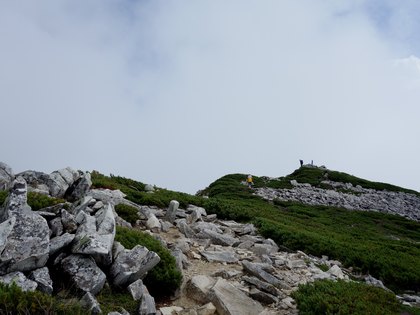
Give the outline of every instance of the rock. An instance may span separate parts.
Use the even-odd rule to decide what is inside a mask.
[[[387,291],[391,291],[387,288],[386,288],[384,284],[379,280],[369,275],[365,277],[365,282],[373,286],[379,287]],[[419,302],[420,304],[420,301]]]
[[[171,222],[169,223],[174,223],[176,217],[176,213],[178,209],[179,205],[179,202],[175,200],[172,200],[169,205],[165,218],[165,220]]]
[[[191,228],[185,221],[185,219],[181,219],[184,221],[179,221],[177,224],[177,226],[178,230],[188,238],[195,238],[196,234],[195,233]]]
[[[101,314],[102,312],[100,306],[100,305],[93,295],[89,292],[88,292],[81,298],[80,302],[82,306],[83,307],[88,310],[89,310],[90,314],[94,315]]]
[[[242,265],[246,271],[258,278],[280,289],[285,288],[285,286],[280,279],[263,269],[268,266],[263,265],[249,262],[244,260],[243,262],[242,260]]]
[[[306,263],[302,260],[298,259],[299,260],[287,260],[286,263],[287,267],[291,269],[297,268],[301,268],[306,267]]]
[[[207,216],[207,213],[205,209],[204,208],[193,205],[188,205],[187,210],[187,211],[191,212],[196,211],[200,213],[200,216]]]
[[[46,183],[49,188],[50,196],[60,198],[64,197],[66,191],[69,187],[71,185],[76,181],[80,174],[75,170],[69,167],[63,169],[52,172],[49,176],[49,178]]]
[[[209,229],[204,229],[199,232],[196,236],[199,238],[207,239],[206,238],[210,239],[212,244],[226,246],[233,246],[234,244],[238,244],[239,242],[238,240],[230,236],[222,234],[220,234]]]
[[[73,233],[77,231],[78,226],[74,216],[70,213],[64,209],[62,209],[61,212],[61,221],[63,225],[64,230],[69,233]]]
[[[212,315],[216,314],[216,308],[213,303],[210,302],[202,306],[197,309],[197,315]]]
[[[108,204],[96,213],[95,218],[81,211],[75,220],[83,220],[77,231],[75,241],[71,251],[76,254],[87,254],[92,256],[98,264],[105,265],[111,264],[112,260],[112,248],[114,241],[116,229],[115,225],[115,221],[113,213],[113,208],[111,204]]]
[[[11,168],[6,164],[2,162],[0,162],[0,191],[3,190],[7,190],[10,188],[14,178],[14,174]]]
[[[239,261],[235,254],[229,251],[200,251],[200,254],[206,258],[206,260],[211,261],[222,262],[231,263],[235,263]]]
[[[268,293],[264,292],[261,291],[256,288],[252,288],[249,293],[250,297],[251,297],[255,300],[260,302],[264,304],[269,304],[278,303],[279,301],[279,299],[275,296]]]
[[[99,189],[90,189],[86,196],[90,196],[95,199],[106,203],[110,203],[114,205],[114,206],[122,203],[127,204],[134,206],[132,203],[128,202],[126,203],[124,199],[126,195],[119,190]],[[135,207],[138,208],[137,204]]]
[[[38,285],[36,282],[29,279],[25,277],[25,275],[21,272],[13,272],[0,277],[0,282],[6,284],[6,285],[10,285],[14,282],[18,287],[22,289],[22,291],[35,291]]]
[[[186,289],[188,296],[199,303],[206,303],[210,302],[209,296],[209,292],[211,288],[212,288],[216,281],[214,278],[202,275],[197,275],[192,277],[190,281],[187,284]]]
[[[65,234],[56,237],[51,239],[50,241],[49,254],[51,256],[55,255],[57,252],[62,250],[63,248],[67,246],[74,240],[75,236],[74,234],[65,233]]]
[[[278,247],[267,244],[259,244],[257,243],[248,249],[250,250],[255,254],[258,256],[268,255],[276,253],[278,251]]]
[[[28,278],[36,282],[37,284],[37,289],[47,294],[51,295],[53,291],[53,283],[50,276],[49,271],[47,267],[42,267],[44,268],[37,269],[33,271],[30,273]]]
[[[74,181],[66,191],[64,196],[67,200],[71,201],[75,201],[81,198],[86,195],[92,185],[91,177],[90,173],[87,172],[82,175],[75,181]]]
[[[132,297],[135,301],[139,301],[142,297],[145,291],[145,287],[141,279],[139,279],[129,285],[127,288],[130,293]]]
[[[4,249],[6,245],[7,241],[7,240],[13,229],[16,222],[16,218],[17,217],[13,216],[1,223],[0,224],[0,254]]]
[[[211,301],[215,306],[219,315],[232,315],[236,314],[247,315],[254,315],[260,313],[264,308],[257,302],[250,298],[244,293],[240,290],[225,280],[223,279],[219,279],[210,290],[210,297]]]
[[[200,220],[201,220],[201,212],[198,208],[194,208],[191,213],[191,214],[187,216],[187,222],[188,224],[192,224]]]
[[[80,255],[70,255],[62,260],[61,263],[64,272],[69,276],[75,287],[84,292],[89,292],[95,295],[102,289],[105,283],[106,279],[106,275],[98,268],[93,259]]]
[[[141,315],[152,315],[156,314],[156,307],[154,299],[149,293],[146,287],[144,287],[145,289],[145,291],[141,299],[140,304],[138,310],[138,314]]]
[[[183,308],[178,306],[171,306],[169,307],[162,307],[159,309],[162,315],[170,315],[177,314],[183,310]]]
[[[3,250],[0,255],[0,276],[14,271],[28,271],[43,267],[47,263],[49,252],[49,230],[47,222],[43,217],[32,211],[26,203],[27,197],[26,198],[27,189],[26,182],[21,176],[14,181],[13,186],[5,203],[4,209],[8,216],[13,216],[15,219],[12,230],[8,233],[6,242],[3,238]],[[14,220],[7,222],[5,228],[7,233]]]
[[[345,276],[344,275],[341,269],[337,265],[333,265],[327,272],[328,273],[332,275],[333,275],[339,279],[344,279]]]
[[[148,184],[146,184],[144,190],[147,192],[153,192],[155,190],[153,186],[154,185]]]
[[[243,274],[241,273],[243,272],[236,270],[222,270],[215,272],[212,276],[216,277],[220,277],[224,279],[230,279],[236,277]]]
[[[160,231],[162,227],[160,222],[154,214],[150,214],[150,215],[147,221],[146,222],[146,227],[153,232],[157,233],[160,232]]]
[[[151,269],[160,261],[160,257],[154,252],[148,250],[147,248],[140,245],[136,245],[132,250],[124,250],[118,253],[117,257],[114,257],[114,261],[110,269],[110,275],[115,286],[124,287],[129,285],[135,281],[144,277],[150,269]]]
[[[61,218],[55,218],[49,222],[49,226],[51,231],[51,233],[50,237],[59,236],[63,234],[63,232],[64,228],[62,223]]]
[[[264,281],[259,280],[258,278],[254,277],[243,276],[242,279],[243,280],[248,283],[253,285],[260,290],[264,291],[271,294],[272,295],[276,296],[280,296],[281,294],[281,292],[274,286]]]

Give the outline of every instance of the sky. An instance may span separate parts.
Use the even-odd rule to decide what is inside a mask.
[[[420,2],[416,0],[224,0],[39,0],[0,0],[0,127],[1,143],[0,160],[11,166],[15,173],[27,170],[35,170],[48,173],[67,166],[86,171],[97,170],[105,174],[119,175],[173,190],[194,193],[225,174],[240,173],[274,177],[285,176],[298,168],[300,159],[370,180],[385,182],[420,191],[420,140],[420,19]]]

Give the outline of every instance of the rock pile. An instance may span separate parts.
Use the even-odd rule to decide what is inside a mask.
[[[411,220],[420,221],[420,197],[413,194],[402,192],[378,191],[376,190],[363,188],[359,186],[354,187],[351,183],[342,183],[330,181],[322,181],[323,184],[332,188],[330,189],[324,189],[313,187],[309,184],[305,183],[298,183],[294,180],[290,182],[294,187],[290,189],[257,188],[255,194],[267,200],[271,200],[278,199],[284,201],[294,201],[312,205],[322,205],[346,208],[352,210],[363,210],[376,211],[399,215]]]

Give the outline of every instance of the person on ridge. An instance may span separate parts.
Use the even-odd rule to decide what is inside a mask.
[[[253,182],[252,175],[248,175],[247,179],[247,183],[249,188],[252,188]]]

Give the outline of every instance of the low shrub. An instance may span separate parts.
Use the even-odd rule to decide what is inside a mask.
[[[38,291],[30,292],[24,292],[14,284],[9,286],[2,283],[0,283],[0,314],[34,314],[51,315],[55,314],[72,315],[86,314],[86,311],[78,303],[62,301]]]
[[[416,309],[412,308],[413,312],[406,308],[403,308],[396,298],[394,294],[385,290],[362,283],[354,282],[320,280],[304,285],[300,285],[298,290],[293,293],[292,297],[296,300],[299,311],[299,314],[306,315],[334,314],[347,315],[363,315],[367,314],[374,315],[392,315],[399,314],[403,311],[407,314],[418,314]]]
[[[0,191],[0,208],[3,205],[8,195],[8,192],[6,191]]]
[[[180,287],[182,279],[182,273],[177,268],[175,259],[171,254],[168,249],[163,246],[158,240],[147,234],[137,230],[121,227],[117,227],[117,231],[115,240],[121,243],[126,249],[131,249],[137,245],[141,245],[158,254],[161,260],[148,274],[143,281],[153,296],[167,296],[173,293],[176,289]]]
[[[115,210],[120,217],[129,222],[134,225],[139,218],[138,214],[138,210],[134,207],[128,205],[122,204],[120,204],[115,206]]]
[[[100,304],[101,310],[103,314],[107,314],[114,311],[122,312],[123,307],[128,313],[132,314],[136,314],[137,309],[139,302],[134,300],[131,295],[127,290],[120,291],[115,288],[112,288],[106,285],[96,297],[97,300]]]
[[[49,196],[34,192],[28,192],[27,196],[27,200],[28,204],[34,212],[44,208],[56,205],[61,203],[65,203],[66,201],[62,199],[50,197]]]

